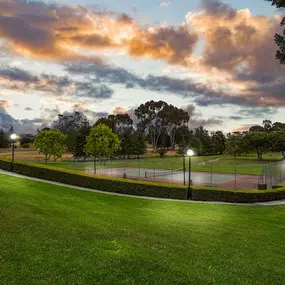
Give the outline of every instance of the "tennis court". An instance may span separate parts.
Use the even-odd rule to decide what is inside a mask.
[[[184,184],[184,173],[182,169],[170,170],[151,169],[145,168],[131,168],[109,168],[101,169],[97,170],[97,174],[105,176],[124,177],[124,173],[126,178],[138,180],[147,180],[151,181],[164,182],[176,184]],[[242,190],[247,189],[256,189],[258,182],[258,176],[252,175],[244,175],[224,174],[218,173],[196,172],[191,172],[191,179],[193,185],[202,186],[213,186],[230,189],[238,189]],[[185,184],[188,185],[189,178],[188,177],[188,172],[185,172]],[[90,169],[85,171],[89,173],[95,173]]]

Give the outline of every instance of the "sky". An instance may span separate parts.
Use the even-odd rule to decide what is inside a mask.
[[[194,128],[201,125],[212,131],[219,130],[226,132],[249,129],[252,125],[261,124],[264,119],[284,122],[285,98],[283,91],[285,86],[284,67],[275,58],[277,47],[274,41],[274,34],[283,32],[280,23],[283,14],[268,2],[261,0],[178,0],[172,1],[142,0],[64,0],[50,1],[0,0],[0,128],[8,129],[12,124],[18,133],[33,133],[40,127],[49,126],[56,118],[59,113],[66,113],[75,110],[83,112],[91,122],[107,114],[128,113],[134,119],[134,108],[150,100],[162,100],[186,110],[190,116],[189,128]]]

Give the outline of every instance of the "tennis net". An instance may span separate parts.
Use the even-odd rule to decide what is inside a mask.
[[[171,176],[173,174],[179,173],[183,173],[183,168],[178,168],[180,169],[170,170],[165,171],[154,169],[156,170],[149,171],[145,171],[145,178],[152,178],[164,176]]]

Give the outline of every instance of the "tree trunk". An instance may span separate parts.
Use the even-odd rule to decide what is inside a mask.
[[[262,152],[258,151],[258,160],[261,161],[262,161]]]

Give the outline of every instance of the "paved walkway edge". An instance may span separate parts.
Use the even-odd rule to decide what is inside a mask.
[[[285,200],[273,201],[268,202],[252,203],[248,204],[244,203],[232,203],[222,202],[212,201],[214,202],[206,201],[200,201],[184,200],[180,200],[160,198],[141,196],[132,195],[124,194],[109,192],[98,190],[93,190],[93,189],[76,186],[71,185],[52,181],[36,178],[23,175],[12,172],[6,171],[0,169],[0,174],[2,174],[28,180],[40,182],[65,187],[78,190],[91,192],[109,195],[125,197],[142,199],[149,200],[165,201],[174,202],[188,203],[211,204],[226,205],[249,206],[272,206],[285,205]]]

